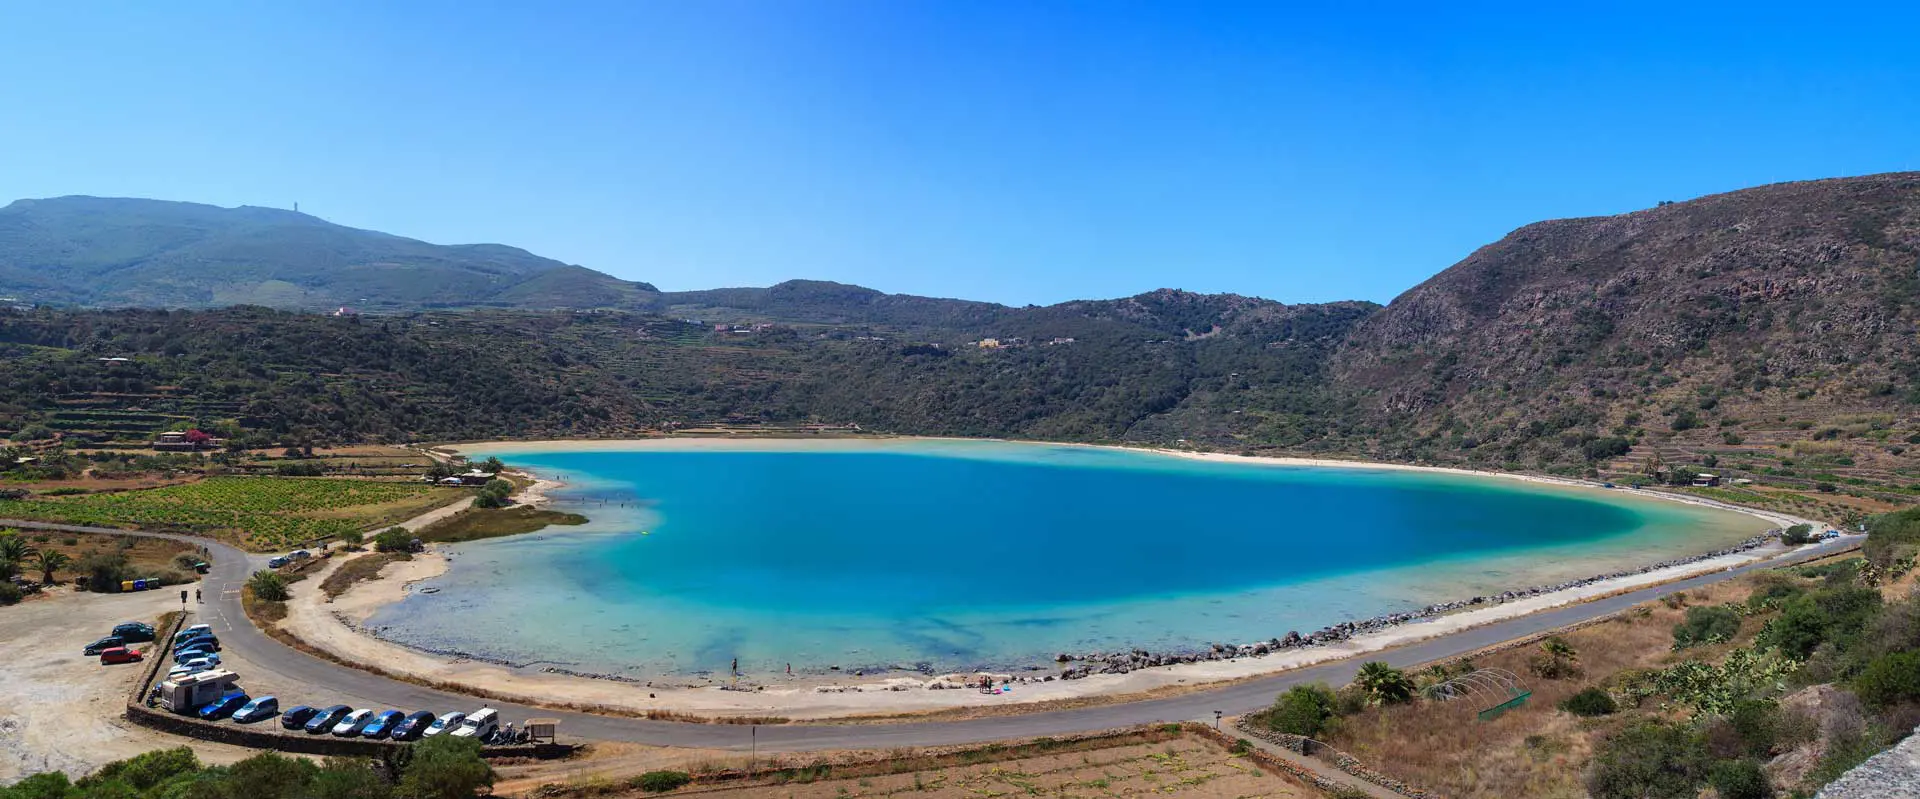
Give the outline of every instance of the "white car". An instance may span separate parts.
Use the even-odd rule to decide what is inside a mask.
[[[370,721],[375,711],[369,709],[359,709],[353,711],[336,724],[331,731],[333,735],[343,737],[359,735],[362,730]]]
[[[492,736],[497,729],[498,721],[498,713],[492,708],[482,708],[464,719],[459,726],[449,734],[454,737],[469,737],[484,740]]]
[[[211,670],[214,665],[203,660],[196,660],[176,665],[168,670],[167,680]]]
[[[454,712],[437,718],[423,734],[423,737],[435,736],[458,728],[465,719],[467,714],[460,712]]]

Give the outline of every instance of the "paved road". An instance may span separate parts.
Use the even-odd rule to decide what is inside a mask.
[[[682,747],[749,749],[752,734],[763,751],[801,751],[945,745],[1062,734],[1158,722],[1213,719],[1216,710],[1233,716],[1266,707],[1277,694],[1296,684],[1318,682],[1339,685],[1352,681],[1362,659],[1356,658],[1311,666],[1244,683],[1167,698],[1068,710],[966,720],[864,724],[801,723],[758,727],[753,733],[746,726],[662,721],[558,711],[480,699],[403,682],[345,667],[295,650],[265,635],[245,619],[238,591],[253,570],[264,567],[265,556],[250,555],[228,545],[197,537],[0,519],[0,525],[109,534],[131,534],[178,539],[209,547],[215,563],[203,586],[211,601],[195,609],[219,631],[223,646],[257,667],[277,672],[287,683],[314,686],[313,696],[292,700],[308,704],[329,704],[336,695],[369,699],[387,707],[447,710],[491,704],[506,718],[553,717],[561,719],[560,731],[569,737]],[[1595,619],[1668,594],[1722,581],[1743,573],[1822,556],[1856,545],[1863,536],[1851,536],[1802,549],[1787,559],[1760,562],[1490,624],[1367,655],[1365,659],[1407,667],[1469,653],[1507,641]]]

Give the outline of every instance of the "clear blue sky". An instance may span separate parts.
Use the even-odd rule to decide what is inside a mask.
[[[0,19],[0,201],[77,193],[300,208],[336,222],[445,243],[496,241],[670,289],[766,284],[793,277],[841,280],[893,291],[1024,303],[1125,295],[1164,286],[1302,301],[1358,298],[1384,301],[1517,226],[1543,218],[1616,213],[1748,184],[1920,168],[1920,19],[1911,2],[1870,10],[1841,3],[1405,5],[863,0],[219,3],[6,3]]]

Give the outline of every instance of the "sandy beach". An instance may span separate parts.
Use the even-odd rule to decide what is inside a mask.
[[[377,663],[385,671],[419,680],[465,684],[499,695],[539,701],[611,708],[629,712],[668,711],[714,716],[759,715],[803,719],[914,712],[987,705],[1014,705],[1169,690],[1257,676],[1379,650],[1564,605],[1740,565],[1781,554],[1786,548],[1771,545],[1490,605],[1484,605],[1366,633],[1328,645],[1282,650],[1264,655],[1145,668],[1122,674],[1097,674],[1074,680],[1039,681],[1038,676],[1054,672],[1022,672],[1036,681],[1017,682],[1009,693],[987,695],[974,690],[937,690],[932,687],[957,688],[978,680],[976,673],[928,676],[917,674],[786,678],[782,675],[746,675],[733,685],[688,683],[685,678],[638,683],[552,673],[418,651],[370,634],[361,627],[378,609],[404,598],[412,585],[445,572],[449,554],[435,550],[387,568],[377,579],[360,584],[330,603],[318,591],[297,589],[282,628],[347,662]],[[872,446],[873,440],[657,439],[640,441],[518,442],[441,448],[470,455],[504,451],[754,449]],[[1155,450],[1170,456],[1241,463],[1390,470],[1423,470],[1475,476],[1496,476],[1595,491],[1609,491],[1580,481],[1455,469],[1298,458],[1252,458],[1223,454]],[[1748,513],[1780,527],[1805,521],[1791,517],[1659,492],[1635,491],[1634,495],[1697,504]],[[530,504],[544,503],[558,482],[537,476],[536,481],[519,499]]]

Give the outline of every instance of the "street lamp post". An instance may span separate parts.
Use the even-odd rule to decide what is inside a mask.
[[[1223,717],[1223,711],[1219,710],[1214,710],[1213,713],[1215,717],[1216,725],[1216,731],[1220,730],[1222,717]]]

